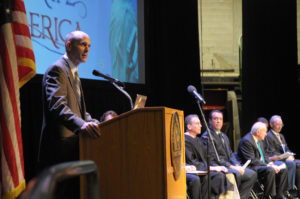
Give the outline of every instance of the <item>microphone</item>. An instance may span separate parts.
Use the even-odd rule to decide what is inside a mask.
[[[197,92],[197,90],[193,85],[189,85],[187,89],[187,90],[190,94],[195,96],[196,100],[197,99],[204,104],[206,104],[205,100],[203,99],[201,95]]]
[[[109,80],[109,81],[114,83],[121,84],[124,86],[124,83],[119,80],[112,77],[108,75],[106,75],[96,70],[93,70],[93,75],[97,76],[102,77],[107,80]]]

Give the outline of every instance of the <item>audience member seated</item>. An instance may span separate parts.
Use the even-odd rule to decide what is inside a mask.
[[[236,158],[231,149],[229,139],[225,133],[221,132],[223,125],[223,113],[218,110],[212,110],[209,115],[209,125],[210,132],[215,146],[216,152],[214,148],[210,142],[209,147],[209,151],[211,158],[212,156],[211,163],[212,165],[216,165],[223,166],[227,168],[229,173],[233,173],[235,177],[240,195],[240,199],[248,199],[250,196],[250,192],[253,186],[257,179],[257,175],[255,171],[247,168],[244,169],[240,164],[240,163]],[[207,146],[207,141],[209,136],[206,130],[201,137],[202,142]]]
[[[265,124],[268,131],[269,126],[269,124],[268,120],[264,117],[259,117],[258,119],[257,117],[257,122],[261,122]]]
[[[263,184],[264,188],[264,197],[268,199],[270,195],[273,198],[277,198],[284,199],[288,189],[288,174],[287,169],[283,169],[279,166],[270,161],[265,150],[263,140],[265,139],[267,132],[267,128],[265,124],[261,122],[257,122],[252,125],[251,131],[244,136],[239,143],[238,148],[238,156],[244,164],[247,160],[251,160],[249,167],[257,172],[258,180]]]
[[[265,143],[266,143],[269,155],[271,160],[275,161],[279,161],[280,160],[285,162],[287,166],[288,170],[288,181],[289,186],[288,188],[290,193],[295,197],[297,196],[300,197],[300,192],[294,187],[296,186],[299,190],[300,186],[300,160],[294,159],[296,158],[292,155],[289,156],[285,159],[283,160],[278,156],[286,152],[291,152],[287,145],[287,143],[283,134],[281,133],[283,126],[282,118],[278,115],[275,115],[270,118],[270,130],[269,130],[265,139]]]
[[[118,115],[115,111],[111,110],[108,111],[105,112],[105,114],[104,112],[100,118],[100,122],[103,122],[111,119],[117,116]]]

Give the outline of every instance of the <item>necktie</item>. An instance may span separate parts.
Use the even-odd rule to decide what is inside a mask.
[[[220,139],[222,142],[222,144],[224,144],[224,140],[221,133],[222,132],[218,133],[218,135]]]
[[[280,135],[281,134],[277,133],[275,134],[280,143],[282,144],[281,137],[280,139]]]
[[[263,163],[265,163],[265,161],[263,153],[261,148],[260,143],[261,142],[257,141],[257,144],[260,155]]]
[[[75,71],[74,76],[74,81],[76,90],[78,94],[80,100],[81,91],[80,90],[80,81],[78,73],[78,71]]]

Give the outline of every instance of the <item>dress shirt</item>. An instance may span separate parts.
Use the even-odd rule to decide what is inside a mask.
[[[78,73],[78,66],[75,66],[71,60],[70,60],[66,54],[64,54],[64,58],[65,58],[71,70],[72,74],[73,75],[76,88],[76,90],[79,96],[81,95],[80,84],[80,79]]]
[[[215,131],[217,135],[218,135],[224,145],[224,140],[221,132],[217,131]]]
[[[260,154],[261,158],[260,157],[261,161],[263,161],[265,164],[265,160],[261,149],[259,141],[257,140],[255,136],[252,135],[253,138],[256,144]]]

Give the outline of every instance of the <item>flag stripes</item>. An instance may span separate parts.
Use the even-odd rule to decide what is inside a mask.
[[[0,39],[1,53],[1,63],[0,77],[1,81],[0,103],[1,147],[1,155],[2,191],[4,194],[4,198],[9,195],[13,195],[16,193],[10,193],[22,183],[25,187],[24,172],[23,150],[21,136],[19,94],[18,76],[17,67],[12,67],[17,65],[16,51],[14,43],[15,43],[12,32],[12,28],[11,24],[6,24],[1,27]]]
[[[1,179],[1,192],[4,199],[15,199],[26,187],[25,179],[22,138],[21,129],[21,119],[19,95],[19,88],[32,78],[35,74],[35,61],[31,39],[27,21],[27,17],[23,0],[14,0],[11,11],[9,4],[7,8],[2,8],[5,12],[7,21],[2,22],[0,29],[0,114],[0,157],[1,162],[0,167],[1,171],[0,175]],[[11,19],[12,15],[12,21],[8,21]]]

